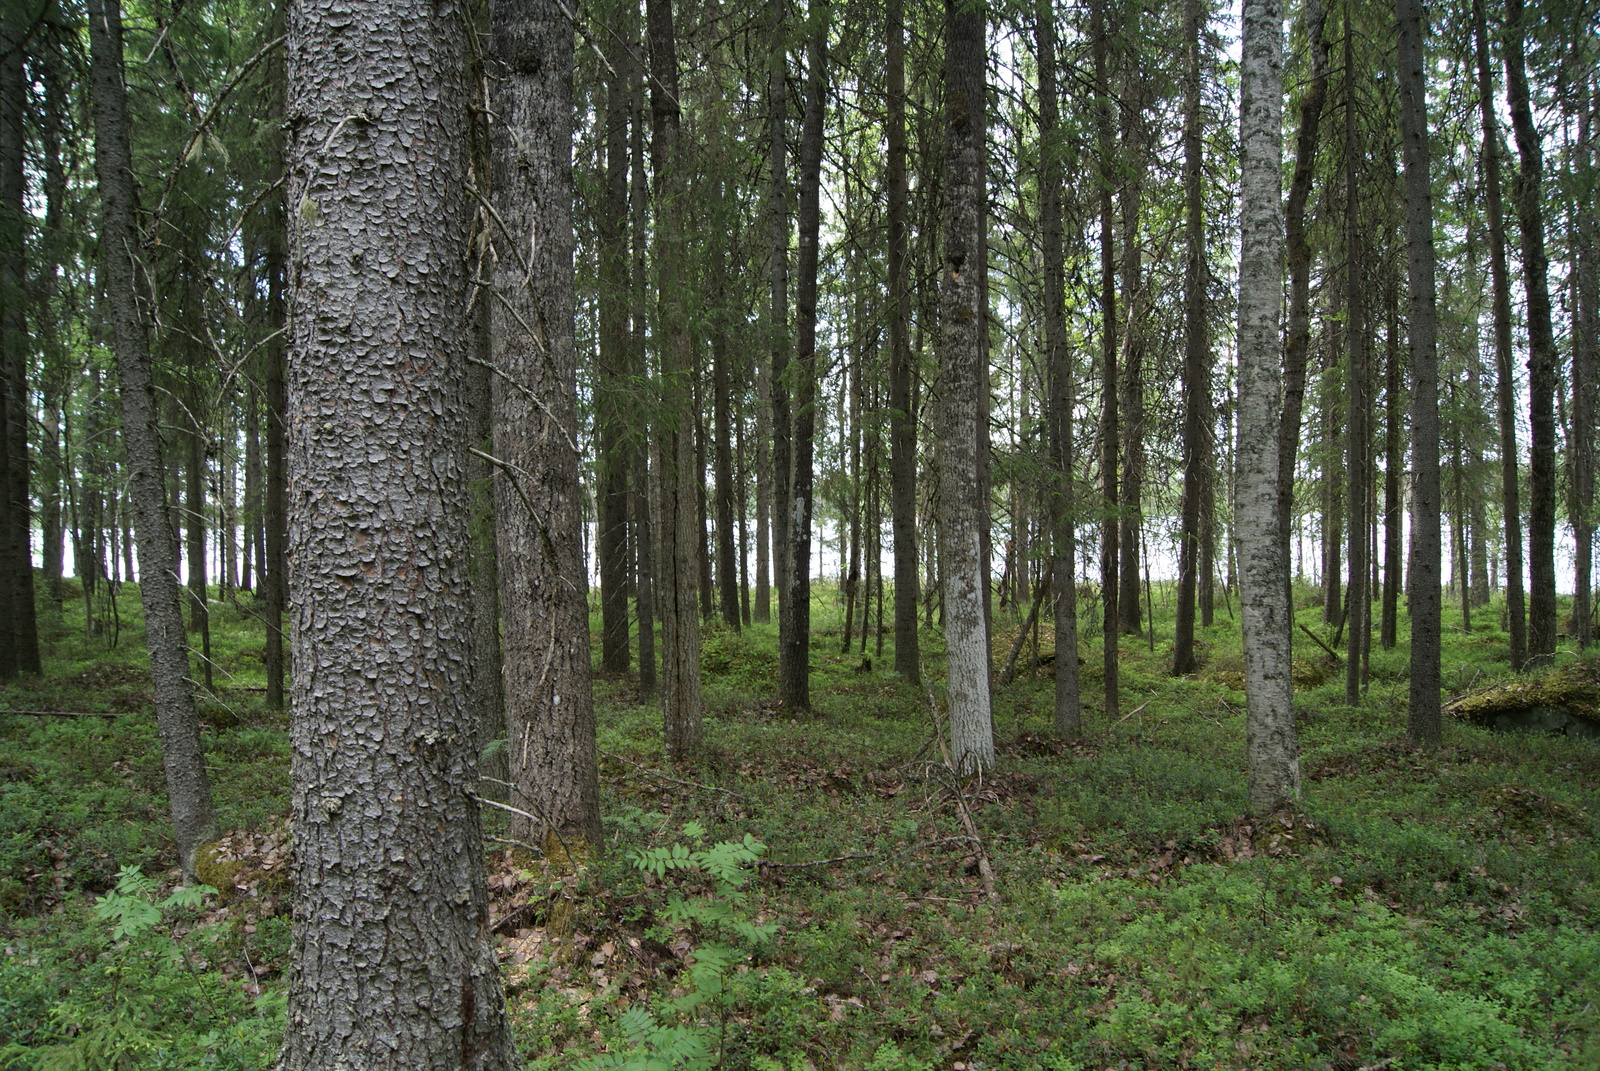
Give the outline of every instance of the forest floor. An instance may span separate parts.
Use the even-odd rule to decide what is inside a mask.
[[[1403,743],[1407,653],[1375,649],[1366,701],[1346,707],[1341,669],[1297,632],[1296,693],[1305,799],[1301,818],[1257,824],[1247,820],[1239,634],[1228,613],[1204,634],[1205,668],[1194,678],[1169,677],[1171,620],[1121,644],[1122,715],[1113,722],[1100,709],[1099,637],[1084,638],[1085,736],[1071,743],[1053,739],[1050,665],[995,691],[996,771],[958,784],[943,764],[934,723],[941,658],[937,633],[923,633],[933,692],[894,677],[892,651],[842,654],[836,593],[823,588],[814,610],[812,716],[794,717],[775,706],[776,644],[771,627],[705,633],[706,753],[693,766],[664,767],[658,713],[626,678],[596,677],[606,855],[575,878],[552,875],[517,846],[489,844],[490,886],[516,1035],[531,1068],[656,1067],[932,1069],[1119,1068],[1531,1069],[1600,1067],[1600,741],[1493,733],[1448,717],[1443,748],[1423,753]],[[45,613],[47,676],[0,689],[0,710],[106,713],[105,718],[0,714],[0,1068],[267,1068],[281,1036],[289,939],[287,720],[264,709],[261,629],[248,599],[212,606],[218,699],[204,703],[209,760],[225,837],[210,870],[223,895],[178,894],[135,592],[122,589],[120,634],[85,635],[81,596]],[[1506,639],[1487,608],[1467,634],[1447,611],[1444,683],[1452,696],[1510,677]],[[995,661],[1003,665],[1022,614],[997,607]],[[1331,632],[1303,590],[1298,620],[1326,639]]]

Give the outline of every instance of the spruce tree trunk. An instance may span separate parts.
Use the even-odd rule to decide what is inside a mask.
[[[595,404],[598,480],[598,546],[602,615],[601,667],[609,673],[626,673],[629,668],[628,453],[626,445],[629,349],[628,222],[629,145],[628,135],[631,106],[631,65],[624,60],[627,50],[612,50],[616,53],[606,80],[603,202],[597,215],[600,282],[597,299],[600,323]],[[608,15],[615,25],[632,30],[634,20],[624,5],[613,5]]]
[[[1573,467],[1573,526],[1576,547],[1572,634],[1581,649],[1593,643],[1592,613],[1596,412],[1600,404],[1600,276],[1600,228],[1591,204],[1577,206],[1573,360],[1573,423],[1575,431],[1572,447]],[[1580,88],[1578,104],[1580,111],[1577,168],[1592,178],[1596,167],[1596,140],[1600,135],[1600,80],[1592,71],[1587,103]]]
[[[1142,126],[1142,88],[1137,71],[1129,71],[1124,104],[1119,110],[1123,118],[1121,143],[1124,155],[1121,188],[1120,280],[1124,321],[1118,410],[1121,426],[1119,436],[1123,453],[1119,492],[1120,520],[1118,563],[1118,608],[1121,634],[1137,636],[1141,631],[1140,573],[1144,452],[1143,357],[1146,301],[1143,284],[1140,216],[1143,190],[1145,133]]]
[[[38,675],[42,672],[35,607],[31,546],[32,516],[28,424],[32,411],[27,382],[29,347],[27,316],[28,284],[25,239],[25,182],[24,177],[26,90],[24,78],[24,36],[32,27],[26,9],[13,4],[0,19],[0,482],[0,615],[8,619],[0,629],[0,680],[20,674]]]
[[[1319,0],[1307,0],[1302,11],[1307,30],[1310,76],[1301,104],[1294,165],[1285,210],[1285,238],[1289,284],[1289,299],[1283,361],[1283,403],[1279,429],[1277,515],[1287,582],[1290,553],[1289,541],[1294,508],[1294,479],[1299,453],[1311,329],[1309,289],[1312,250],[1306,235],[1305,213],[1315,172],[1321,121],[1327,90],[1326,12]]]
[[[1349,583],[1347,605],[1346,705],[1358,705],[1365,683],[1365,652],[1370,633],[1370,564],[1367,509],[1368,503],[1370,384],[1364,278],[1367,267],[1362,236],[1358,184],[1363,150],[1358,137],[1352,21],[1347,7],[1343,47],[1345,75],[1344,141],[1345,287],[1347,361],[1347,457],[1349,518],[1348,535]]]
[[[1199,0],[1184,0],[1184,92],[1183,119],[1186,270],[1184,284],[1184,365],[1183,484],[1179,541],[1179,569],[1172,672],[1175,676],[1193,673],[1199,668],[1195,651],[1195,617],[1202,500],[1209,457],[1208,437],[1212,422],[1209,385],[1210,365],[1206,324],[1206,298],[1205,225],[1203,205],[1201,86],[1200,53],[1202,18]]]
[[[657,499],[654,483],[659,471],[652,462],[653,433],[648,414],[640,412],[631,437],[631,496],[638,637],[639,687],[641,700],[653,699],[657,691],[657,668],[655,636],[655,557],[657,550],[652,512]],[[649,199],[645,163],[645,138],[646,118],[642,54],[637,51],[638,36],[630,32],[628,54],[633,96],[631,143],[630,214],[632,225],[630,367],[636,382],[643,383],[648,377],[646,342],[648,260],[647,255],[647,203]]]
[[[40,518],[42,541],[42,569],[48,596],[59,612],[63,609],[64,523],[62,508],[62,486],[70,476],[61,448],[62,415],[72,393],[66,362],[66,341],[58,308],[60,265],[69,261],[72,251],[64,223],[67,200],[66,172],[61,151],[66,136],[64,80],[61,29],[51,28],[40,67],[44,93],[43,121],[40,136],[45,159],[44,191],[46,206],[42,244],[45,251],[40,306],[46,326],[42,333],[43,372],[41,381],[43,431],[40,454]]]
[[[185,466],[184,502],[187,542],[187,588],[189,608],[189,630],[198,633],[201,643],[200,668],[204,686],[209,693],[214,686],[210,655],[209,614],[207,576],[204,485],[205,479],[205,445],[202,429],[194,425],[186,434],[188,453]]]
[[[1401,494],[1401,474],[1404,466],[1401,413],[1401,352],[1398,335],[1398,285],[1392,273],[1386,273],[1385,292],[1386,317],[1385,412],[1384,542],[1384,557],[1380,644],[1383,649],[1393,649],[1397,642],[1398,604],[1401,589],[1403,506]]]
[[[1521,241],[1529,348],[1530,456],[1528,655],[1531,664],[1549,666],[1554,658],[1557,629],[1555,572],[1556,494],[1556,424],[1554,408],[1558,363],[1553,333],[1541,197],[1542,143],[1532,118],[1524,61],[1524,12],[1522,0],[1507,0],[1507,22],[1503,49],[1506,69],[1507,95],[1520,164],[1514,188]]]
[[[662,621],[662,662],[665,753],[671,762],[683,761],[699,752],[702,740],[700,672],[700,620],[696,603],[701,551],[697,528],[697,484],[693,398],[694,354],[686,306],[685,193],[687,162],[679,137],[680,114],[676,47],[671,0],[647,0],[652,124],[651,156],[655,178],[656,238],[653,260],[657,306],[662,407],[656,432],[658,570],[657,601]]]
[[[318,5],[295,6],[289,28],[290,191],[294,206],[292,519],[294,652],[292,744],[297,898],[283,1070],[377,1067],[501,1069],[516,1065],[489,923],[477,802],[476,732],[466,704],[471,667],[464,375],[472,340],[469,319],[468,84],[462,7],[432,0],[394,0],[332,11]]]
[[[1290,630],[1292,622],[1287,597],[1287,561],[1278,527],[1278,439],[1280,415],[1280,334],[1284,248],[1282,212],[1282,18],[1277,0],[1245,0],[1243,9],[1241,87],[1241,247],[1238,343],[1239,362],[1238,437],[1235,460],[1237,540],[1241,569],[1241,614],[1247,700],[1247,745],[1250,811],[1260,818],[1299,802],[1298,748],[1292,708]]]
[[[156,401],[146,325],[138,304],[136,204],[123,69],[122,23],[117,1],[91,0],[88,9],[91,51],[90,81],[95,125],[95,159],[103,216],[99,240],[105,301],[120,389],[123,446],[130,495],[138,520],[141,601],[145,615],[154,701],[168,794],[181,866],[187,881],[194,878],[197,850],[218,835],[197,712],[191,689],[177,574],[177,549],[167,510]]]
[[[243,500],[244,539],[241,589],[254,592],[263,591],[262,568],[265,560],[262,518],[262,473],[260,433],[261,418],[260,391],[254,378],[246,382],[244,483]]]
[[[788,120],[786,0],[769,0],[770,52],[765,102],[769,126],[767,225],[769,229],[768,272],[769,294],[767,323],[770,364],[769,382],[771,427],[773,582],[780,603],[778,628],[780,657],[788,642],[789,620],[782,614],[782,601],[788,597],[789,579],[790,520],[792,419],[790,399],[791,345],[789,335],[788,256],[789,222],[787,199],[787,124]]]
[[[736,562],[734,503],[733,444],[729,355],[729,310],[724,306],[727,299],[723,282],[727,277],[727,242],[720,238],[716,240],[717,265],[715,290],[719,307],[713,310],[712,341],[713,373],[714,448],[716,535],[716,580],[721,615],[725,624],[735,632],[740,631],[739,590]],[[719,188],[719,210],[722,196]]]
[[[917,606],[920,597],[916,519],[916,417],[912,401],[912,352],[910,343],[909,190],[907,167],[904,0],[888,0],[887,32],[888,36],[888,204],[890,477],[894,556],[895,671],[912,684],[920,681]]]
[[[1036,15],[1036,46],[1039,69],[1040,159],[1039,192],[1044,287],[1043,316],[1046,373],[1049,384],[1047,420],[1049,431],[1050,470],[1048,480],[1052,542],[1051,586],[1055,653],[1054,730],[1060,736],[1075,736],[1083,730],[1078,662],[1073,415],[1075,388],[1072,359],[1067,350],[1062,207],[1062,147],[1060,143],[1056,44],[1056,16],[1054,0],[1039,0]]]
[[[1512,669],[1521,671],[1527,660],[1527,623],[1524,596],[1524,574],[1515,401],[1516,387],[1513,366],[1511,303],[1502,196],[1501,147],[1483,0],[1473,0],[1472,9],[1475,64],[1483,135],[1480,153],[1484,175],[1485,207],[1488,224],[1497,385],[1496,393],[1501,479],[1501,508],[1505,529],[1506,579],[1506,604]]]
[[[1119,521],[1118,466],[1120,461],[1117,374],[1116,265],[1114,246],[1113,197],[1114,186],[1112,105],[1108,80],[1109,45],[1105,14],[1106,0],[1091,0],[1090,21],[1096,106],[1097,148],[1100,157],[1099,192],[1101,331],[1101,495],[1102,521],[1101,560],[1101,590],[1103,610],[1103,652],[1104,714],[1114,721],[1119,713]]]
[[[940,559],[947,654],[947,686],[952,758],[960,773],[986,769],[995,763],[990,697],[989,653],[983,601],[986,584],[982,566],[979,512],[987,504],[979,499],[978,433],[979,392],[987,393],[983,280],[986,275],[983,233],[986,147],[985,16],[982,8],[955,0],[945,0],[946,54],[944,108],[945,151],[941,232],[943,251],[940,278],[940,347],[941,384],[939,393]]]
[[[283,53],[276,50],[270,61],[272,91],[268,139],[269,179],[278,187],[264,201],[266,238],[265,251],[268,297],[268,322],[271,335],[265,348],[266,376],[266,473],[264,503],[264,557],[261,564],[265,576],[263,613],[266,618],[265,676],[267,705],[274,710],[284,709],[286,667],[284,657],[283,622],[289,583],[285,549],[287,476],[286,453],[286,360],[289,325],[286,289],[288,282],[288,223],[284,176],[284,135],[282,124],[286,80]]]
[[[1441,739],[1440,665],[1441,595],[1441,555],[1435,269],[1426,107],[1425,24],[1420,0],[1396,0],[1399,35],[1398,60],[1408,262],[1412,436],[1411,564],[1408,571],[1411,626],[1410,680],[1407,732],[1410,742],[1434,748]]]
[[[491,0],[489,50],[491,172],[497,223],[491,346],[495,366],[493,436],[497,468],[495,505],[502,607],[502,660],[513,805],[538,816],[513,821],[513,838],[536,841],[558,867],[570,867],[601,847],[582,514],[573,332],[573,258],[571,136],[573,29],[555,0]]]
[[[808,52],[805,112],[799,149],[798,229],[795,352],[793,371],[793,436],[790,444],[791,466],[786,522],[783,526],[787,575],[780,607],[782,627],[779,650],[779,699],[789,710],[809,711],[810,558],[813,511],[814,432],[816,409],[816,338],[818,318],[818,272],[820,221],[821,167],[826,86],[828,6],[821,2],[810,13],[812,24]]]

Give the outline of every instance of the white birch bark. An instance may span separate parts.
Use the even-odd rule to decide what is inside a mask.
[[[1239,361],[1238,443],[1235,458],[1235,511],[1241,571],[1241,604],[1247,702],[1247,735],[1250,810],[1265,816],[1297,801],[1299,790],[1297,746],[1292,707],[1290,619],[1285,573],[1286,563],[1277,514],[1282,287],[1285,253],[1282,196],[1282,21],[1279,0],[1244,0],[1241,91],[1241,252],[1238,335]]]

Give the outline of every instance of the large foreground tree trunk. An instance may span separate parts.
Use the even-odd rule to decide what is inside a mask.
[[[995,762],[991,712],[988,643],[983,600],[986,581],[982,568],[979,511],[987,508],[979,496],[978,434],[979,392],[987,390],[983,280],[986,275],[983,240],[985,140],[985,17],[983,8],[957,0],[946,0],[945,153],[941,234],[944,249],[940,279],[941,379],[939,399],[940,543],[947,654],[947,689],[953,762],[962,773],[987,768]]]
[[[1408,284],[1410,293],[1410,380],[1412,392],[1412,449],[1411,558],[1408,572],[1411,625],[1410,684],[1406,734],[1413,743],[1436,747],[1441,735],[1440,668],[1441,596],[1441,543],[1435,269],[1426,107],[1425,24],[1420,0],[1396,0],[1399,29],[1398,63],[1404,176]]]
[[[491,330],[493,362],[503,373],[495,382],[493,432],[495,455],[502,466],[496,480],[496,510],[503,624],[502,657],[513,804],[538,816],[513,822],[513,837],[538,840],[551,858],[598,850],[600,835],[586,579],[582,546],[573,331],[570,112],[573,29],[555,0],[490,0],[491,157],[497,218],[505,233],[496,235],[495,302]]]
[[[145,615],[154,700],[168,793],[181,865],[186,878],[193,879],[196,851],[217,833],[196,705],[191,686],[178,579],[176,539],[167,509],[155,387],[152,376],[147,327],[138,304],[136,205],[123,67],[122,23],[117,0],[91,0],[89,9],[96,166],[103,212],[100,240],[101,268],[120,389],[123,446],[130,498],[136,514],[141,600]]]
[[[288,53],[292,136],[288,185],[293,212],[292,521],[295,674],[292,679],[296,911],[287,1033],[280,1066],[287,1071],[363,1067],[508,1069],[516,1065],[488,923],[472,726],[468,705],[470,637],[465,358],[471,347],[468,299],[466,10],[448,1],[394,0],[338,10],[305,3],[290,14]]]
[[[1236,506],[1241,578],[1241,608],[1246,682],[1250,809],[1259,817],[1296,803],[1299,795],[1298,752],[1292,705],[1286,554],[1278,530],[1278,439],[1280,391],[1280,332],[1284,254],[1281,196],[1282,24],[1278,0],[1244,0],[1241,83],[1241,253],[1238,342],[1239,356],[1238,442],[1236,452]]]

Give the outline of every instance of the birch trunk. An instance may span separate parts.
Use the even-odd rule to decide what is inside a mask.
[[[1238,440],[1235,455],[1236,537],[1241,569],[1241,611],[1246,684],[1250,810],[1263,817],[1299,801],[1299,765],[1292,702],[1286,557],[1278,529],[1280,338],[1284,244],[1282,208],[1282,22],[1278,0],[1244,0],[1241,83],[1241,251],[1238,342],[1239,354]]]

